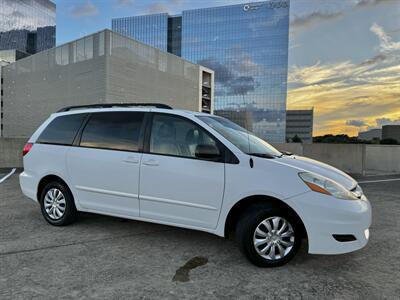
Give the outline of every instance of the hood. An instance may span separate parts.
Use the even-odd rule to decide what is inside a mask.
[[[330,179],[340,184],[349,190],[353,189],[358,183],[351,177],[342,171],[336,168],[322,162],[308,158],[300,156],[293,155],[291,156],[284,156],[273,160],[278,163],[282,163],[298,169],[304,171],[312,172]]]

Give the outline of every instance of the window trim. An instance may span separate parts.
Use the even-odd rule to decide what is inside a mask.
[[[146,126],[146,112],[136,111],[98,111],[100,112],[96,112],[88,113],[88,115],[84,121],[75,138],[74,142],[72,146],[81,148],[92,149],[108,150],[113,151],[118,151],[134,153],[143,153],[144,133]],[[143,120],[142,118],[141,126],[139,131],[138,146],[138,151],[119,149],[104,147],[96,147],[82,146],[81,143],[83,133],[92,116],[100,113],[104,113],[102,114],[111,113],[138,113],[143,115]]]
[[[180,115],[168,113],[160,112],[148,112],[149,117],[147,119],[145,134],[144,138],[143,153],[154,155],[166,156],[179,158],[186,159],[192,159],[202,161],[221,163],[239,164],[239,160],[217,137],[204,127],[200,124],[186,117]],[[200,128],[208,134],[211,138],[215,140],[217,146],[221,154],[221,158],[217,160],[211,160],[194,157],[183,156],[177,155],[157,153],[150,152],[150,141],[152,128],[153,124],[153,120],[155,115],[165,115],[175,117],[186,121],[191,123]]]

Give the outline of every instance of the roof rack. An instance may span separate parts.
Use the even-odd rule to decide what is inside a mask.
[[[172,107],[168,105],[159,103],[105,103],[101,104],[94,104],[75,106],[71,106],[65,107],[57,111],[58,112],[65,112],[73,110],[85,109],[98,108],[102,108],[123,107],[144,107],[142,106],[148,107],[152,107],[166,109],[172,109]]]

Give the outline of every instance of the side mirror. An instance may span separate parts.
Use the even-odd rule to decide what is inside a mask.
[[[201,145],[197,145],[195,151],[195,155],[197,158],[209,160],[217,160],[221,158],[221,154],[219,148],[213,145],[199,144]]]

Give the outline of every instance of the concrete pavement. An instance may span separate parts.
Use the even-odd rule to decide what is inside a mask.
[[[83,214],[75,224],[65,227],[54,227],[47,224],[42,217],[38,206],[22,195],[19,188],[16,174],[0,184],[0,299],[61,299],[84,298],[109,299],[257,299],[333,299],[397,299],[400,294],[400,182],[369,183],[362,186],[373,205],[373,221],[370,242],[365,248],[355,253],[333,256],[307,255],[305,244],[295,259],[287,265],[276,269],[261,269],[250,264],[241,254],[233,241],[220,238],[206,233],[147,223],[89,214]]]

